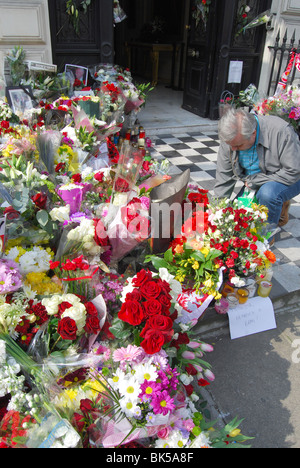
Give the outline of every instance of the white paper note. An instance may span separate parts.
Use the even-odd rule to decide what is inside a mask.
[[[274,310],[272,302],[269,298],[254,297],[248,300],[246,304],[240,305],[237,307],[228,311],[231,340],[246,336],[265,331],[277,328]]]
[[[228,83],[241,83],[242,79],[243,66],[243,62],[241,61],[231,61],[230,64],[228,78]]]

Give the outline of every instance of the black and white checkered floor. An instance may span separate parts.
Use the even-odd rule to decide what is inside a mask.
[[[160,134],[151,138],[152,142],[152,158],[159,159],[167,158],[174,167],[172,173],[179,173],[189,168],[191,172],[191,182],[197,183],[201,188],[212,191],[214,186],[216,169],[217,157],[219,145],[218,134],[216,130],[203,131],[202,133],[190,132],[184,133],[179,131],[174,134]],[[272,298],[279,297],[300,290],[300,195],[292,200],[289,222],[276,236],[275,244],[272,249],[277,258],[276,264],[274,268]]]

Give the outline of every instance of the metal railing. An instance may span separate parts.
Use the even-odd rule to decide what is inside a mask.
[[[288,41],[288,34],[286,29],[286,31],[283,38],[281,44],[280,43],[281,38],[279,30],[275,40],[275,44],[273,46],[269,46],[269,49],[273,50],[273,58],[270,75],[268,90],[268,94],[269,96],[275,93],[277,85],[282,75],[286,69],[289,62],[290,58],[292,52],[300,53],[300,38],[297,45],[296,42],[296,35],[295,30],[289,42]],[[296,67],[293,67],[293,71],[288,78],[288,83],[290,86],[294,82],[296,74]],[[300,79],[300,73],[299,76]]]

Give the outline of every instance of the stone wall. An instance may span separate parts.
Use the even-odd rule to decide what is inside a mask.
[[[26,59],[48,63],[52,64],[52,56],[50,30],[49,21],[48,4],[48,0],[0,0],[0,75],[3,76],[3,65],[5,56],[16,46],[22,46],[26,52]]]

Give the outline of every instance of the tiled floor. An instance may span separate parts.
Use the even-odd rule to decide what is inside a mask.
[[[215,182],[216,164],[219,144],[217,130],[193,131],[178,128],[175,133],[161,133],[156,136],[151,136],[153,146],[152,151],[152,156],[157,159],[166,158],[172,163],[172,173],[179,173],[189,168],[191,172],[191,181],[196,182],[202,188],[212,191]],[[293,200],[290,210],[290,221],[276,236],[276,242],[272,249],[278,259],[274,269],[273,286],[272,297],[279,297],[300,290],[300,195]]]

